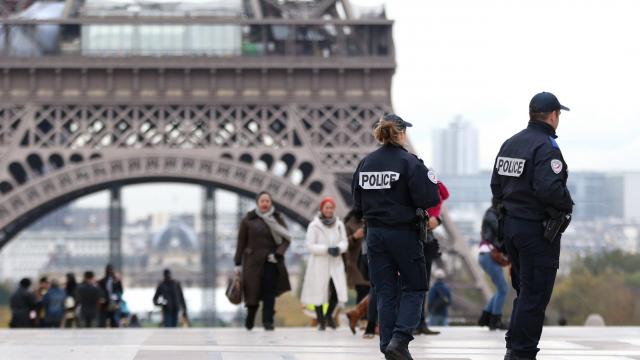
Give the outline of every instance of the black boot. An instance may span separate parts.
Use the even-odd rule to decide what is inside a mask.
[[[489,322],[489,326],[490,330],[494,331],[495,330],[507,330],[507,326],[502,322],[502,316],[500,315],[491,315],[490,321]]]
[[[413,359],[408,349],[408,341],[395,337],[393,337],[390,342],[386,349],[385,354],[386,359],[393,360],[413,360]]]
[[[332,329],[335,330],[337,329],[337,325],[334,318],[331,314],[327,313],[325,317],[326,325]]]
[[[437,335],[441,333],[438,331],[434,331],[428,328],[428,325],[425,323],[427,322],[423,322],[414,330],[413,334],[416,335]]]
[[[487,311],[483,311],[482,314],[478,320],[478,325],[482,327],[491,325],[490,324],[491,317],[491,313]]]
[[[316,315],[317,319],[318,330],[323,331],[327,330],[326,329],[326,323],[325,316],[324,316],[322,307],[321,305],[319,306],[315,306]]]
[[[245,321],[245,327],[248,331],[253,329],[258,308],[257,306],[249,306],[251,307],[247,307],[248,312]]]

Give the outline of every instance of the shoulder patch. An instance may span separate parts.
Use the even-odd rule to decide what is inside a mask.
[[[436,175],[434,171],[433,170],[429,170],[427,175],[428,175],[429,180],[433,183],[436,184],[438,183],[438,180]]]
[[[552,171],[556,174],[558,174],[562,171],[563,167],[563,162],[557,159],[553,159],[552,161],[551,159],[551,165]]]
[[[559,146],[556,141],[552,136],[549,136],[549,139],[551,144],[554,148],[559,149]]]

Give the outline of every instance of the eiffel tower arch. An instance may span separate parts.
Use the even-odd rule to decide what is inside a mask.
[[[112,217],[116,228],[111,234],[113,256],[119,257],[119,189],[127,184],[162,181],[188,182],[221,188],[251,196],[265,189],[272,193],[277,207],[303,225],[312,219],[322,196],[333,196],[345,212],[350,203],[350,179],[359,159],[377,147],[370,130],[381,115],[392,111],[391,84],[396,65],[391,22],[382,11],[358,14],[348,0],[308,1],[285,1],[263,0],[239,1],[236,8],[203,10],[193,14],[179,8],[160,9],[171,16],[144,16],[144,9],[134,17],[91,1],[67,0],[57,19],[6,17],[0,27],[0,192],[0,248],[24,228],[52,210],[72,200],[103,189],[112,189]],[[472,286],[489,293],[466,247],[458,242],[457,249],[471,273]]]

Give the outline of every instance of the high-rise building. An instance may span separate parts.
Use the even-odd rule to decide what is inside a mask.
[[[457,175],[472,175],[477,174],[479,170],[478,141],[478,131],[469,122],[458,116],[444,129],[438,129],[434,132],[433,141],[433,148],[434,168],[436,172],[440,174]]]

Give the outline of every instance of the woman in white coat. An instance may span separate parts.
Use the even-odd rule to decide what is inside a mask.
[[[304,305],[314,305],[318,322],[318,330],[324,330],[328,326],[335,329],[336,325],[332,315],[338,303],[346,303],[348,299],[346,277],[344,263],[341,255],[347,251],[348,245],[345,226],[334,214],[336,205],[334,200],[330,198],[324,198],[320,205],[320,212],[307,227],[306,242],[310,255],[302,289],[301,300]],[[323,311],[323,304],[330,302],[326,314]]]

